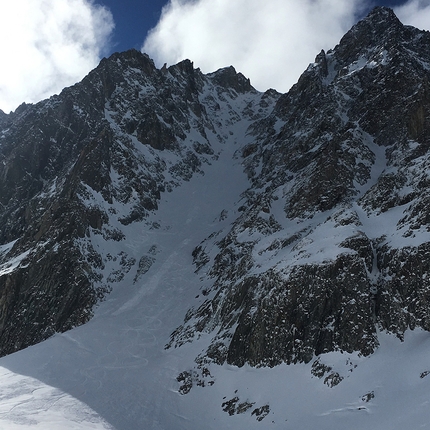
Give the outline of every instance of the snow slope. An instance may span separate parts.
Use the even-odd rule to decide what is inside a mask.
[[[160,429],[166,430],[237,429],[377,429],[430,428],[430,375],[430,334],[419,330],[407,332],[404,343],[387,334],[379,334],[380,348],[370,357],[334,352],[320,356],[321,372],[312,371],[312,364],[283,365],[273,368],[259,368],[209,365],[201,387],[194,375],[194,385],[187,395],[179,394],[181,384],[176,379],[182,371],[194,372],[192,359],[206,348],[210,339],[203,334],[199,340],[176,349],[164,349],[172,330],[182,323],[184,314],[193,303],[197,307],[201,302],[200,282],[192,264],[192,251],[202,240],[213,232],[227,228],[237,215],[242,193],[249,186],[239,161],[233,155],[236,147],[221,146],[222,153],[218,161],[206,167],[204,175],[198,175],[169,193],[163,194],[158,211],[153,213],[146,224],[132,224],[127,234],[134,241],[128,241],[130,253],[137,255],[147,252],[154,257],[152,266],[135,284],[124,281],[117,286],[97,310],[94,318],[85,325],[14,354],[0,359],[0,429],[50,428],[91,429],[113,428],[119,430]],[[158,223],[159,229],[150,229],[150,224]],[[220,180],[227,177],[232,181]]]

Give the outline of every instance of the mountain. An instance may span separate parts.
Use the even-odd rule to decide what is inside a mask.
[[[281,96],[270,115],[254,123],[248,131],[254,140],[242,148],[243,162],[252,185],[245,194],[241,215],[234,221],[230,230],[214,234],[199,245],[194,253],[198,270],[205,273],[208,298],[202,305],[189,313],[186,322],[172,337],[172,344],[179,345],[203,330],[214,333],[213,342],[204,355],[221,364],[225,362],[241,366],[247,363],[256,366],[310,361],[315,355],[336,350],[369,354],[378,347],[377,330],[389,331],[402,338],[404,331],[418,327],[429,330],[428,300],[430,291],[427,278],[429,272],[428,195],[427,188],[429,96],[428,90],[430,57],[425,52],[429,42],[429,34],[401,24],[390,9],[378,8],[349,31],[334,50],[320,53],[289,93]]]
[[[430,317],[429,313],[430,243],[428,208],[430,33],[401,24],[391,9],[378,7],[349,31],[332,51],[322,51],[287,94],[256,91],[244,76],[231,67],[205,75],[188,60],[158,70],[147,56],[133,50],[106,58],[83,81],[36,105],[24,104],[8,116],[0,111],[0,348],[1,358],[0,397],[12,406],[4,415],[8,425],[43,425],[51,406],[63,398],[62,419],[78,428],[156,429],[253,428],[270,425],[274,428],[336,428],[351,423],[357,428],[398,428],[406,422],[419,426],[430,418],[426,410]],[[402,392],[399,401],[391,393]]]
[[[260,94],[250,87],[249,81],[230,68],[208,76],[194,70],[190,61],[185,61],[166,70],[157,70],[148,57],[136,51],[130,51],[102,61],[99,67],[79,84],[65,90],[59,95],[33,106],[23,105],[4,123],[1,140],[0,195],[2,210],[0,215],[3,262],[0,283],[2,310],[0,317],[0,352],[4,355],[86,322],[91,316],[94,305],[132,270],[134,283],[148,270],[153,259],[151,255],[132,255],[128,252],[127,227],[140,222],[148,228],[156,228],[145,223],[148,213],[157,209],[161,193],[168,192],[195,174],[204,174],[203,165],[212,163],[218,155],[213,142],[222,143],[232,136],[230,129],[240,120],[262,117],[276,97],[275,92]],[[105,255],[102,250],[112,243],[117,244],[114,254]]]

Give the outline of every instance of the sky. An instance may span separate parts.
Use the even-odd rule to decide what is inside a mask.
[[[7,113],[19,106],[22,102],[34,103],[50,96],[79,81],[99,63],[100,59],[115,52],[135,48],[147,53],[160,68],[165,62],[169,65],[188,58],[205,73],[231,65],[251,79],[251,83],[262,92],[270,87],[286,93],[321,50],[333,48],[345,32],[375,5],[391,6],[403,23],[430,30],[430,0],[264,0],[100,0],[0,0],[0,51],[2,60],[0,70],[0,108]]]

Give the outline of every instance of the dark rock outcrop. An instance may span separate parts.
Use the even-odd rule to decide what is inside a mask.
[[[208,238],[199,245],[196,262],[199,272],[206,271],[213,279],[209,297],[198,309],[191,309],[183,326],[174,331],[169,347],[189,341],[199,332],[213,332],[213,343],[198,359],[238,365],[273,366],[283,362],[309,361],[316,355],[333,350],[358,351],[365,355],[372,353],[378,345],[377,328],[402,336],[407,329],[418,327],[428,330],[429,318],[428,256],[429,232],[427,175],[429,158],[430,109],[428,93],[430,74],[430,34],[401,24],[391,9],[378,7],[350,30],[333,50],[320,53],[288,93],[280,97],[271,115],[251,125],[254,140],[243,149],[244,165],[252,184],[238,219],[224,237]]]

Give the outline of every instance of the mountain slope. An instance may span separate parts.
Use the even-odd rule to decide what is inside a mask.
[[[217,429],[222,428],[247,429],[272,427],[276,429],[345,428],[365,429],[371,427],[383,430],[404,428],[406,422],[413,428],[428,422],[429,367],[427,358],[430,351],[429,336],[425,331],[406,332],[404,343],[385,333],[378,334],[380,346],[374,354],[367,357],[339,352],[320,355],[316,363],[288,365],[265,368],[206,365],[206,372],[192,367],[193,358],[210,343],[210,337],[203,335],[200,340],[177,348],[163,349],[173,326],[180,322],[190,303],[201,299],[199,276],[194,273],[191,253],[197,240],[216,227],[228,227],[229,220],[219,221],[220,208],[235,207],[235,198],[247,185],[246,177],[241,172],[241,166],[226,154],[224,158],[202,177],[196,177],[170,193],[160,202],[158,211],[149,217],[160,224],[159,230],[136,234],[139,239],[134,245],[145,251],[156,241],[159,251],[144,283],[113,290],[109,297],[98,307],[93,318],[86,324],[19,352],[2,358],[0,365],[17,374],[16,385],[11,389],[0,379],[0,397],[8,393],[9,404],[18,405],[19,416],[11,410],[0,415],[0,427],[11,428],[33,428],[24,422],[22,417],[32,417],[32,406],[38,403],[28,395],[23,399],[23,383],[20,375],[28,375],[42,382],[32,384],[45,390],[40,396],[38,409],[41,416],[46,416],[39,428],[50,427],[50,406],[54,397],[49,387],[58,387],[63,401],[76,404],[72,417],[64,412],[63,428],[71,428],[75,420],[82,419],[84,410],[78,402],[83,402],[100,416],[92,416],[93,421],[81,421],[82,429],[111,424],[116,429]],[[226,185],[220,190],[217,179],[219,168],[235,174],[237,188]],[[191,375],[185,382],[176,378],[185,371]]]
[[[105,60],[79,84],[65,90],[59,95],[33,106],[22,105],[3,127],[0,147],[2,162],[0,166],[1,232],[0,300],[2,307],[0,318],[0,351],[4,355],[85,322],[91,317],[94,305],[130,271],[134,271],[134,283],[148,269],[153,257],[146,255],[128,256],[127,226],[140,222],[151,228],[145,221],[150,211],[156,211],[161,192],[168,192],[197,173],[204,174],[204,166],[213,163],[218,157],[220,143],[242,138],[244,124],[263,115],[278,96],[274,91],[263,94],[257,93],[245,78],[230,68],[204,77],[188,60],[166,70],[157,70],[150,59],[136,51],[130,51]],[[117,244],[113,254],[102,252],[111,243]]]
[[[428,366],[425,359],[429,349],[427,177],[429,122],[429,33],[402,25],[390,9],[376,8],[346,34],[334,50],[320,53],[288,94],[256,92],[245,77],[230,67],[205,76],[188,61],[158,71],[148,57],[132,50],[106,59],[80,83],[37,105],[23,105],[14,113],[0,117],[0,346],[2,355],[48,340],[1,359],[0,364],[16,374],[7,376],[18,385],[22,374],[41,381],[26,380],[29,387],[46,385],[46,404],[53,400],[52,387],[58,387],[67,401],[83,402],[99,414],[78,413],[69,421],[88,427],[127,429],[276,428],[345,428],[403,428],[406,419],[417,427],[427,423]],[[0,416],[7,425],[30,425],[12,412],[23,409],[22,392],[0,385],[0,394],[15,406]],[[392,393],[402,391],[398,400]]]
[[[311,360],[314,355],[335,350],[371,354],[378,345],[377,329],[387,330],[401,337],[407,328],[421,327],[429,330],[428,296],[428,249],[427,193],[428,133],[430,111],[428,92],[430,58],[425,49],[429,42],[429,34],[401,24],[391,10],[377,7],[369,16],[351,29],[332,52],[321,52],[288,94],[281,96],[272,114],[252,125],[253,142],[243,149],[244,163],[252,184],[241,214],[231,229],[203,241],[195,251],[197,267],[208,275],[206,290],[212,294],[204,304],[188,313],[185,323],[172,337],[172,345],[181,345],[199,332],[213,332],[213,342],[204,355],[218,363],[268,365]]]

